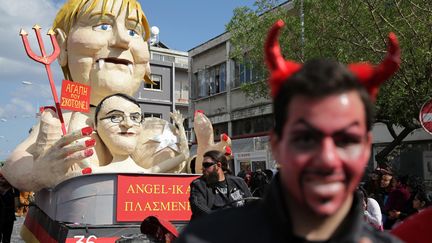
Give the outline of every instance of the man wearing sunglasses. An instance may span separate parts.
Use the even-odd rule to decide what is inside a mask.
[[[193,181],[190,186],[191,188],[190,196],[189,200],[191,205],[192,215],[191,219],[195,219],[198,217],[209,214],[212,212],[227,208],[240,207],[245,204],[244,198],[252,196],[246,184],[242,178],[234,176],[228,174],[227,160],[224,153],[214,150],[204,153],[202,165],[202,171],[203,175],[199,178]]]

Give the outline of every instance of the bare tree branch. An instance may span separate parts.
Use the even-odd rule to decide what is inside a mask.
[[[395,4],[396,8],[398,12],[402,18],[406,23],[409,27],[412,32],[413,32],[416,37],[418,37],[418,35],[417,31],[413,28],[411,24],[402,12],[400,6],[398,5],[400,4],[395,1],[397,0],[393,0],[393,1]]]
[[[369,40],[357,27],[357,26],[350,21],[346,18],[343,16],[339,16],[352,27],[365,41],[369,46],[368,49],[370,49],[375,53],[381,52],[385,53],[385,51],[382,51],[378,50],[375,48],[374,47]],[[343,39],[339,37],[340,39],[351,43],[352,44],[359,46],[360,46],[360,44],[350,41]]]
[[[407,0],[410,4],[423,11],[428,12],[431,14],[432,14],[432,10],[430,9],[423,8],[419,6],[420,5],[414,3],[413,1],[409,0]]]
[[[386,161],[386,158],[393,149],[402,142],[405,137],[409,135],[414,129],[405,127],[397,136],[394,140],[381,151],[377,154],[376,154],[375,158],[379,164]]]
[[[389,132],[393,138],[394,139],[396,139],[397,135],[393,127],[393,124],[388,121],[383,123],[386,125],[386,126]]]
[[[381,39],[383,42],[385,46],[386,44],[386,38],[382,31],[380,27],[381,27],[378,23],[377,19],[376,18],[375,14],[374,14],[376,9],[374,8],[373,7],[369,0],[365,0],[367,5],[369,9],[369,11],[372,17],[375,26],[377,31],[379,32]]]

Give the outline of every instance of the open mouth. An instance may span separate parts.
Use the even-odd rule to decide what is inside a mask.
[[[107,58],[101,58],[96,61],[100,70],[104,69],[105,65],[105,63],[110,63],[123,65],[127,66],[131,74],[133,74],[133,63],[130,61],[126,59],[117,58],[113,57],[109,57]]]
[[[118,134],[122,136],[133,136],[136,134],[132,132],[119,132]]]

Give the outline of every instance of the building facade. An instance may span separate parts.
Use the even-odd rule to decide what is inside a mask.
[[[189,53],[170,49],[161,43],[154,46],[150,46],[150,54],[151,78],[154,84],[142,84],[139,90],[136,94],[137,101],[140,103],[144,117],[157,117],[165,120],[170,121],[170,112],[176,110],[180,112],[186,120],[184,125],[188,134],[188,123],[187,119],[188,115],[189,97],[188,63],[188,54]]]
[[[190,127],[193,126],[193,116],[196,110],[202,110],[211,121],[213,125],[214,135],[216,139],[224,132],[232,138],[232,149],[234,156],[234,172],[237,173],[241,170],[254,171],[258,169],[273,169],[275,165],[270,153],[268,143],[268,134],[273,125],[272,105],[270,99],[260,98],[256,99],[249,98],[241,88],[241,84],[253,83],[262,78],[262,70],[256,69],[249,65],[245,65],[230,58],[230,33],[226,32],[194,48],[189,51],[190,108],[189,113]],[[291,0],[279,5],[289,10],[294,9],[294,4]],[[194,145],[190,153],[194,154]]]
[[[268,133],[272,127],[272,109],[271,100],[262,98],[252,100],[239,88],[243,84],[253,82],[259,77],[252,68],[248,67],[229,58],[230,48],[230,34],[226,32],[194,48],[189,51],[189,74],[191,99],[189,113],[190,127],[193,127],[193,116],[196,110],[202,110],[211,121],[213,125],[215,139],[218,139],[222,133],[228,134],[232,139],[232,148],[234,156],[234,172],[236,173],[243,169],[251,171],[274,167],[268,148]],[[190,150],[193,155],[196,144]]]
[[[190,109],[189,114],[189,127],[193,127],[193,116],[196,110],[202,110],[211,121],[214,129],[214,135],[216,139],[224,132],[232,138],[232,149],[234,156],[234,170],[236,174],[241,170],[255,171],[259,169],[274,169],[276,165],[270,151],[268,133],[273,125],[272,105],[270,99],[252,99],[247,97],[240,87],[242,84],[255,82],[260,76],[260,72],[242,64],[230,59],[230,33],[226,32],[189,50]],[[409,174],[422,177],[432,189],[432,135],[427,133],[422,129],[417,129],[405,138],[402,145],[394,150],[395,157],[391,161],[398,174]],[[374,156],[393,140],[385,125],[378,123],[373,127],[373,139],[372,156],[367,169],[372,169],[376,167]],[[191,147],[191,154],[195,154],[196,144]],[[292,8],[290,1],[285,7]],[[400,128],[395,128],[396,132],[400,132]]]

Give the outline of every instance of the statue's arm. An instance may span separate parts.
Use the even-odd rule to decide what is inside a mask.
[[[56,115],[53,111],[44,111],[41,116],[41,120],[39,124],[39,130],[34,130],[27,139],[16,148],[9,157],[2,169],[2,173],[13,186],[23,191],[37,191],[43,188],[52,187],[65,178],[70,167],[74,164],[92,155],[94,143],[90,138],[93,130],[88,127],[67,134],[62,136],[60,127],[60,123]],[[85,141],[80,138],[87,138]]]
[[[33,155],[29,152],[35,143],[37,136],[39,132],[39,123],[34,126],[32,131],[28,137],[21,143],[16,147],[7,159],[5,164],[2,168],[2,173],[9,183],[21,191],[35,191],[35,189],[39,189],[37,185],[35,185],[32,178],[33,176],[33,167],[34,159]]]

